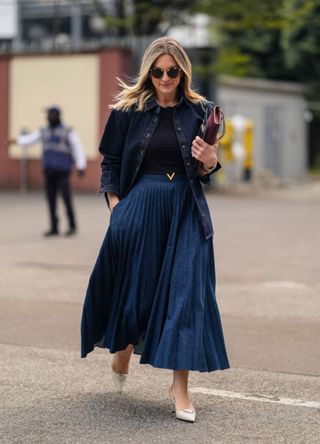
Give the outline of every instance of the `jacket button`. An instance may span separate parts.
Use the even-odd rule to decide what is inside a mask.
[[[142,149],[140,153],[142,157],[143,154],[144,152]]]
[[[181,131],[181,128],[179,127],[176,129],[179,131]]]
[[[147,133],[146,138],[149,138],[150,137],[150,133]]]
[[[205,217],[204,213],[202,213],[201,216],[204,217]]]
[[[190,166],[190,162],[187,162],[187,166]]]
[[[157,122],[157,118],[155,116],[154,120],[155,124]]]
[[[136,169],[137,172],[139,170],[139,166],[137,166]]]
[[[185,149],[186,147],[185,143],[184,145],[183,143],[182,148]]]
[[[192,180],[190,180],[190,182],[192,185],[194,181]]]

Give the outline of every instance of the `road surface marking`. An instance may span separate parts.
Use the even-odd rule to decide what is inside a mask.
[[[320,409],[320,402],[314,401],[305,401],[298,399],[287,398],[274,396],[262,395],[254,395],[243,393],[228,391],[212,389],[208,389],[200,387],[195,387],[193,388],[189,388],[189,391],[193,393],[203,394],[222,397],[231,398],[241,399],[245,400],[263,402],[294,406]]]
[[[262,285],[267,288],[277,288],[282,289],[280,288],[290,289],[303,290],[307,288],[307,286],[305,283],[289,281],[264,281],[266,282],[262,282]]]

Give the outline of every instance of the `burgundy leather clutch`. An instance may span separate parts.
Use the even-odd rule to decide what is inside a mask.
[[[206,114],[200,128],[199,135],[201,138],[211,145],[215,143],[217,139],[220,139],[224,134],[224,120],[222,108],[219,106],[215,106],[208,117],[206,112]]]

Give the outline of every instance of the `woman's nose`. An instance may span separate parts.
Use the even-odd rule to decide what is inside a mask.
[[[162,80],[167,80],[171,78],[169,77],[166,70],[164,70],[162,78]]]

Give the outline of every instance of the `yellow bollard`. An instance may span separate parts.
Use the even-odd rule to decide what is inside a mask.
[[[252,173],[254,165],[253,154],[253,142],[254,124],[253,120],[246,118],[245,121],[245,126],[243,134],[243,146],[244,152],[243,167],[242,178],[246,181],[250,181],[252,177]],[[235,161],[235,156],[234,156],[232,148],[234,140],[234,129],[231,117],[225,120],[225,133],[224,137],[220,140],[221,154],[221,159],[222,163],[228,167]]]
[[[243,175],[243,179],[246,181],[250,181],[252,178],[252,173],[254,164],[253,157],[253,140],[254,124],[252,120],[247,118],[246,123],[244,137],[244,143],[245,155],[243,167],[244,168]]]

